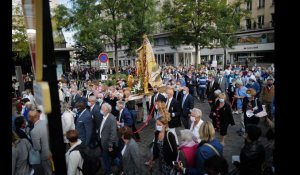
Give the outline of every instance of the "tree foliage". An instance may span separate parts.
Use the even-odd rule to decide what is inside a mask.
[[[75,40],[86,48],[87,53],[93,53],[97,52],[99,55],[99,50],[104,50],[104,44],[112,44],[115,50],[116,69],[118,66],[118,54],[117,50],[122,45],[128,46],[127,50],[128,55],[134,55],[134,51],[139,47],[142,42],[142,38],[143,34],[148,34],[152,32],[154,22],[156,14],[153,13],[155,5],[154,0],[100,0],[71,0],[72,5],[72,9],[69,9],[61,5],[56,8],[54,18],[58,21],[57,25],[67,30],[72,30],[76,32],[75,36]]]
[[[172,1],[165,1],[163,6],[162,19],[166,25],[165,26],[171,33],[170,41],[172,45],[176,47],[181,44],[190,44],[196,47],[196,59],[197,57],[198,46],[202,47],[209,46],[211,41],[212,41],[215,28],[214,23],[215,17],[215,8],[218,0],[192,0],[174,0]]]
[[[225,0],[219,0],[216,10],[217,10],[215,23],[217,27],[214,35],[215,39],[219,39],[220,41],[220,46],[224,48],[231,48],[235,43],[233,35],[240,29],[240,22],[242,18],[249,15],[249,12],[245,10],[240,8],[240,7],[243,3],[247,1],[248,0],[237,0],[228,5]]]
[[[13,60],[16,60],[17,58],[22,59],[28,57],[29,53],[29,48],[28,39],[25,26],[24,19],[21,6],[20,4],[16,4],[12,6],[12,51],[16,53],[13,56]]]

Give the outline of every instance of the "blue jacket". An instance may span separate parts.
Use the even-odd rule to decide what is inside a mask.
[[[93,142],[91,142],[93,131],[93,122],[91,113],[87,110],[86,109],[80,113],[78,117],[77,115],[75,126],[76,131],[77,130],[79,134],[79,138],[82,142],[83,144],[84,142],[87,147],[89,145]]]
[[[131,114],[127,108],[124,108],[121,114],[120,118],[120,122],[123,123],[124,121],[124,126],[127,126],[131,128],[133,124],[133,120]]]
[[[205,173],[204,168],[204,164],[207,159],[211,157],[216,155],[215,151],[213,149],[206,145],[203,145],[203,142],[201,142],[196,152],[195,159],[196,164],[196,168],[186,168],[185,174],[188,175],[204,175]],[[215,139],[210,142],[207,142],[211,145],[218,151],[220,155],[223,155],[223,145],[217,140]]]

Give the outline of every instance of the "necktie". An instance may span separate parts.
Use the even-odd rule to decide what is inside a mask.
[[[186,98],[186,95],[184,95],[182,103],[182,109]]]

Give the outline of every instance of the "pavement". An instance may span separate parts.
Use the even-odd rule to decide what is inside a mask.
[[[233,116],[235,121],[235,125],[229,125],[227,132],[227,135],[225,139],[225,145],[223,151],[223,157],[227,160],[229,167],[229,171],[234,169],[232,162],[232,155],[239,155],[242,148],[244,144],[244,138],[238,135],[236,131],[241,128],[240,121],[240,115],[234,114]],[[140,149],[140,152],[142,163],[148,161],[151,156],[149,145],[152,141],[154,137],[155,123],[154,119],[151,119],[146,127],[140,132],[141,140],[138,144]],[[203,104],[197,98],[194,102],[195,108],[200,108],[203,114],[201,120],[207,121],[211,121],[210,117],[209,119],[210,107],[206,100]],[[143,172],[143,175],[160,174],[158,167],[158,161],[156,161],[151,172],[145,164],[142,168]],[[262,128],[263,136],[259,140],[264,144],[266,143],[266,139],[264,136],[267,130],[267,128],[262,121],[258,125]],[[180,128],[176,128],[176,133],[180,141],[180,130],[185,129],[182,127],[178,127]],[[220,136],[218,132],[216,132],[216,138],[220,140]]]

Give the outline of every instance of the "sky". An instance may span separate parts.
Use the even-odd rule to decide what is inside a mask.
[[[66,44],[67,47],[70,47],[75,44],[75,42],[73,38],[73,36],[75,32],[71,32],[67,31],[69,32],[63,30],[63,32],[65,39],[67,43]],[[68,2],[71,0],[58,0],[58,4],[62,4],[69,8],[71,7],[70,3]]]

